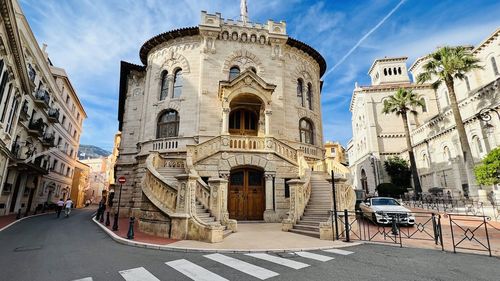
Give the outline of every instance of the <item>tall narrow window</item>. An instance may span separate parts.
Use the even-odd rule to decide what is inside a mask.
[[[2,112],[0,120],[0,122],[4,122],[6,113],[8,108],[8,103],[9,105],[12,89],[12,83],[10,83],[7,92],[7,96],[4,103]]]
[[[446,145],[443,150],[443,156],[444,160],[449,162],[449,164],[452,160],[451,152],[450,151],[448,147]]]
[[[173,110],[168,110],[161,115],[158,120],[157,127],[157,138],[175,137],[178,136],[179,128],[179,117],[177,111]]]
[[[182,69],[178,69],[175,73],[174,78],[173,97],[174,98],[178,98],[181,96],[183,84]]]
[[[478,136],[473,136],[472,141],[476,149],[477,154],[478,158],[479,156],[480,158],[483,153],[483,148],[480,140]]]
[[[8,71],[4,71],[1,79],[0,86],[0,101],[2,100],[3,96],[8,80]]]
[[[5,131],[6,132],[9,134],[11,134],[16,113],[19,106],[20,100],[20,98],[15,98],[12,103],[11,110],[7,121],[7,125]]]
[[[471,90],[470,84],[469,80],[467,76],[465,76],[464,79],[466,86],[467,92],[470,92]]]
[[[427,112],[427,110],[426,103],[424,98],[421,98],[420,102],[421,101],[422,108],[422,112]]]
[[[164,100],[168,95],[169,86],[168,83],[168,72],[166,71],[164,71],[161,76],[161,87],[160,96],[160,100]]]
[[[312,123],[309,120],[305,119],[301,119],[299,123],[300,133],[300,142],[308,144],[314,144],[314,135]]]
[[[312,98],[313,98],[312,90],[312,86],[311,83],[308,83],[307,88],[307,98],[306,96],[307,102],[307,107],[311,110],[313,109],[313,105],[312,107],[313,102]]]
[[[493,56],[489,59],[491,60],[491,64],[493,69],[494,75],[499,75],[499,71],[494,57]]]
[[[234,66],[230,68],[229,75],[229,80],[231,81],[237,77],[238,77],[240,73],[240,69],[236,66]]]
[[[443,94],[444,94],[444,97],[446,105],[444,106],[449,106],[450,104],[448,93],[449,92],[445,90]]]
[[[298,79],[297,82],[297,100],[299,105],[304,106],[303,91],[303,83],[302,79]]]

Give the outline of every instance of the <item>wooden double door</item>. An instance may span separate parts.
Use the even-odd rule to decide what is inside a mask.
[[[243,220],[262,220],[265,207],[265,189],[263,177],[263,172],[261,171],[249,168],[238,169],[231,172],[230,177],[228,197],[228,209],[230,219]]]

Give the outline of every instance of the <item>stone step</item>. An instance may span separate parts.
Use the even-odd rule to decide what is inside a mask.
[[[200,219],[204,222],[208,223],[213,222],[215,222],[215,217],[200,217]]]
[[[323,215],[325,216],[319,215],[313,215],[315,216],[310,215],[306,215],[301,217],[303,218],[301,219],[308,221],[326,221],[331,216],[327,215]]]
[[[210,217],[210,213],[206,212],[204,213],[197,213],[197,216],[200,218],[205,218]]]
[[[225,238],[229,235],[232,234],[232,230],[228,229],[227,229],[223,231],[223,238]]]
[[[319,232],[319,225],[317,226],[301,224],[300,222],[292,227],[295,229],[304,230],[310,231]]]
[[[325,216],[329,215],[329,211],[305,211],[303,215],[304,216]]]
[[[319,232],[311,231],[296,229],[290,229],[290,232],[300,234],[309,236],[313,237],[318,238],[320,237]]]
[[[300,220],[298,224],[302,225],[306,225],[317,226],[319,227],[320,221],[312,221],[304,220]]]

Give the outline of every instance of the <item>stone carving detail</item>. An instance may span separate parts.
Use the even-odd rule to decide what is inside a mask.
[[[235,65],[239,67],[241,71],[254,67],[257,71],[258,75],[261,76],[265,71],[262,63],[258,57],[250,52],[246,50],[237,50],[227,57],[223,65],[222,73],[228,74],[231,67]]]
[[[167,162],[166,160],[164,167],[179,168],[185,168],[185,161],[183,160],[168,160]]]
[[[179,194],[178,192],[179,200],[179,204],[178,208],[181,210],[184,209],[185,205],[185,201],[186,191],[186,183],[181,183],[179,189]]]
[[[183,74],[190,72],[190,68],[188,60],[184,56],[177,52],[173,50],[169,49],[170,50],[163,50],[154,55],[164,57],[159,61],[162,63],[160,68],[154,76],[154,80],[160,80],[162,75],[163,71],[167,70],[169,74],[173,74],[174,70],[178,68],[182,69]],[[171,79],[173,79],[173,75],[172,77]]]

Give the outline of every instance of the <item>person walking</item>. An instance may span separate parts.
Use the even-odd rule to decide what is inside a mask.
[[[62,210],[64,206],[64,202],[62,198],[57,202],[57,207],[56,211],[57,215],[57,218],[59,218]]]
[[[73,203],[71,199],[72,198],[68,198],[65,203],[65,216],[68,217],[69,217]]]

